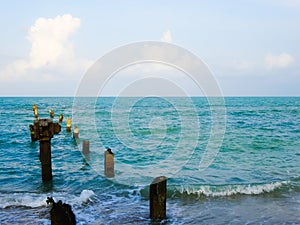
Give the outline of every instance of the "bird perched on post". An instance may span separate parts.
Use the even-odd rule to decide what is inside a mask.
[[[113,154],[114,154],[110,148],[108,148],[107,151],[108,153]]]

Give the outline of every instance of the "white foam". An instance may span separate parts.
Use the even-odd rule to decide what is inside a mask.
[[[11,206],[23,206],[35,208],[36,207],[45,206],[46,204],[47,195],[43,194],[43,195],[34,194],[30,193],[12,193],[10,194],[0,194],[0,208],[5,208]]]
[[[84,203],[88,201],[92,201],[91,197],[95,195],[95,193],[91,190],[83,190],[80,195],[79,199],[80,203]]]
[[[214,186],[204,185],[197,187],[185,186],[181,186],[180,190],[179,188],[180,193],[194,194],[207,196],[213,196],[211,197],[220,196],[229,196],[239,194],[252,195],[256,195],[273,191],[283,185],[289,183],[286,181],[282,181],[284,182],[277,182],[266,184],[258,184],[238,185],[234,185]]]
[[[79,197],[66,193],[61,192],[59,193],[48,193],[44,194],[30,193],[11,193],[7,194],[1,193],[0,196],[0,208],[4,208],[12,206],[22,206],[35,208],[44,206],[43,207],[47,205],[46,201],[48,197],[52,196],[55,201],[61,200],[66,203],[68,203],[72,205],[79,205],[83,203],[88,201],[92,201],[91,197],[95,195],[95,193],[91,190],[83,190],[80,195]]]

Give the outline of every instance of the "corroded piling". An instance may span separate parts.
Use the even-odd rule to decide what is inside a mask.
[[[159,220],[166,219],[166,193],[167,187],[166,189],[167,183],[167,179],[165,176],[161,176],[154,179],[150,186],[150,218],[152,219]]]
[[[40,119],[34,121],[34,125],[30,125],[31,137],[32,141],[34,141],[39,140],[40,144],[40,158],[42,166],[42,180],[44,181],[48,181],[52,179],[52,174],[51,153],[51,138],[52,138],[54,134],[58,134],[61,130],[61,126],[57,123],[52,123],[54,122],[50,119]]]
[[[85,156],[86,155],[90,153],[89,146],[90,148],[90,144],[88,140],[84,140],[82,143],[82,152]]]
[[[114,171],[114,154],[109,147],[105,152],[104,155],[104,162],[105,176],[109,178],[111,178],[115,176]]]
[[[52,180],[52,169],[51,150],[51,139],[47,140],[46,138],[40,140],[40,157],[42,168],[42,179],[43,181],[47,181]]]
[[[37,133],[35,126],[31,124],[29,126],[30,130],[31,140],[33,142],[38,140],[36,136],[36,131]]]

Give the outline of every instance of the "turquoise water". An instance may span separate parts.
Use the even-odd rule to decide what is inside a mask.
[[[0,99],[0,224],[50,224],[49,209],[46,204],[47,195],[71,204],[75,212],[78,224],[149,224],[148,186],[157,175],[164,175],[168,176],[167,224],[300,224],[300,97],[225,97],[224,112],[221,104],[213,104],[205,98],[161,98],[157,97],[139,98],[84,98],[76,99],[64,97],[56,98],[5,97]],[[42,183],[38,142],[30,142],[29,125],[34,121],[32,104],[38,104],[40,118],[48,118],[49,108],[53,109],[56,115],[54,121],[58,121],[58,116],[61,112],[64,116],[61,133],[51,140],[52,154],[53,182]],[[103,153],[108,146],[115,152],[115,178],[109,180],[103,176]],[[66,117],[72,117],[73,124],[79,127],[81,141],[77,142],[65,130],[65,121]],[[91,153],[88,157],[81,155],[82,140],[89,140]],[[205,168],[201,168],[201,161],[206,155],[211,160]],[[216,147],[217,151],[209,150],[211,146]],[[221,142],[220,148],[212,144]],[[214,124],[218,124],[218,129],[213,130]]]

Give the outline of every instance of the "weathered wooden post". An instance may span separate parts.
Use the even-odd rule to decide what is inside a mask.
[[[85,156],[86,155],[90,153],[89,148],[90,144],[88,140],[84,140],[82,143],[82,152]]]
[[[33,136],[31,137],[33,141],[38,140],[39,140],[40,144],[40,158],[42,166],[42,180],[44,181],[48,181],[52,179],[52,173],[51,152],[51,138],[52,138],[54,134],[58,134],[61,130],[61,126],[57,123],[52,123],[54,122],[50,119],[40,119],[34,121],[34,126],[30,125],[30,130],[34,130]]]
[[[150,218],[152,219],[161,220],[166,219],[166,193],[167,187],[166,189],[167,183],[167,179],[165,176],[161,176],[154,179],[150,186]]]
[[[111,178],[115,176],[114,171],[114,154],[109,147],[105,152],[104,155],[104,162],[105,176],[109,178]]]

